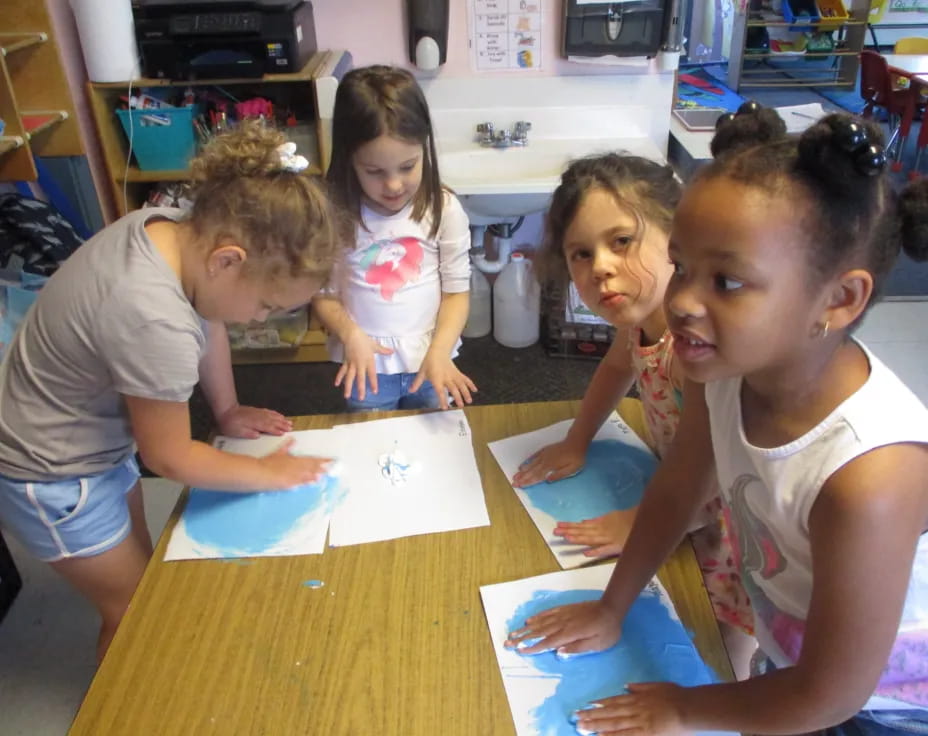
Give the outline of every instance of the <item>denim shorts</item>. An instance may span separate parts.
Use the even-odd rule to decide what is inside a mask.
[[[139,479],[140,473],[135,458],[130,455],[122,464],[102,473],[50,482],[31,482],[0,476],[0,526],[12,533],[28,551],[42,561],[52,562],[67,558],[97,555],[114,547],[126,538],[131,528],[130,515],[126,496]]]
[[[378,390],[376,394],[371,392],[369,380],[364,400],[358,400],[357,385],[353,384],[351,397],[347,401],[348,412],[385,411],[403,409],[434,409],[440,406],[437,393],[429,381],[425,381],[416,393],[410,392],[410,388],[416,377],[417,373],[401,373],[397,374],[377,374]]]

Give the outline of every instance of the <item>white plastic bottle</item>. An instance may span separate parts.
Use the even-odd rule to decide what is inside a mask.
[[[531,263],[525,257],[523,253],[512,253],[511,262],[505,266],[496,280],[493,290],[494,316],[494,338],[502,345],[513,348],[522,348],[533,344],[539,340],[540,315],[540,289],[532,271]]]
[[[491,287],[485,275],[472,264],[471,271],[469,309],[468,317],[462,333],[463,337],[472,338],[482,337],[490,334],[492,327],[492,294]]]

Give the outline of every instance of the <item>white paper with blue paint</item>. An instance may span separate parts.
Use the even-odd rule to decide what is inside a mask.
[[[492,642],[518,736],[576,736],[577,732],[571,720],[574,713],[592,701],[624,693],[626,683],[667,681],[686,686],[695,686],[717,682],[718,678],[703,661],[683,626],[667,593],[655,578],[635,601],[624,622],[622,637],[617,645],[602,652],[568,658],[559,657],[552,651],[534,655],[523,655],[503,645],[510,632],[523,627],[526,618],[555,606],[600,598],[614,567],[613,563],[543,575],[480,588]]]
[[[597,517],[610,511],[632,508],[639,504],[643,490],[658,464],[657,458],[617,413],[613,412],[595,435],[588,451],[584,467],[577,475],[554,482],[543,482],[524,488],[512,487],[563,570],[590,563],[590,559],[582,554],[586,546],[570,543],[553,533],[557,522],[577,522]],[[497,462],[510,481],[527,458],[545,446],[564,439],[574,420],[565,420],[541,429],[490,443],[489,447]]]
[[[320,554],[324,552],[329,522],[333,511],[345,495],[345,487],[340,477],[340,464],[333,463],[332,469],[318,482],[282,491],[263,491],[250,493],[226,492],[195,488],[191,489],[187,503],[168,543],[165,560],[194,559],[227,559],[231,558]],[[343,454],[339,436],[331,430],[308,430],[290,433],[284,437],[266,435],[254,440],[219,437],[214,444],[227,452],[260,457],[275,451],[288,436],[296,440],[290,450],[291,454],[338,458]]]
[[[344,479],[351,492],[336,510],[331,521],[329,543],[334,547],[490,525],[481,481],[473,449],[471,431],[463,410],[451,410],[341,425],[334,428],[343,439]],[[398,483],[392,467],[395,463],[411,466]]]

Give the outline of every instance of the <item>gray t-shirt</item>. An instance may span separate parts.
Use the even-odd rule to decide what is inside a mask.
[[[177,403],[188,400],[198,379],[198,365],[206,346],[206,325],[182,291],[179,279],[146,234],[143,226],[155,219],[181,220],[182,210],[153,207],[131,213],[94,236],[73,253],[42,289],[33,308],[27,313],[0,366],[0,474],[19,479],[44,481],[102,472],[115,466],[136,450],[122,394]]]

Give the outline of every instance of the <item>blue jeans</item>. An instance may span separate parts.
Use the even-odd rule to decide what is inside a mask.
[[[822,736],[901,736],[905,734],[928,734],[928,711],[918,710],[904,711],[868,711],[864,710],[845,722],[821,731]]]
[[[384,411],[403,409],[434,409],[440,406],[437,393],[429,381],[424,381],[421,387],[414,394],[409,390],[417,374],[413,373],[400,373],[398,374],[377,374],[378,390],[376,394],[372,392],[368,380],[366,394],[363,400],[358,399],[357,384],[353,384],[351,396],[347,401],[348,412]]]

